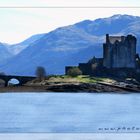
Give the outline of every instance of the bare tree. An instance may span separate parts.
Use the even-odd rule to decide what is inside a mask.
[[[46,72],[44,67],[38,66],[40,67],[37,67],[36,71],[36,75],[39,81],[43,80],[43,78],[44,80],[46,76]]]

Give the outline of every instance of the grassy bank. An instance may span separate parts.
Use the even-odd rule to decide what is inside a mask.
[[[74,77],[69,76],[65,75],[60,75],[62,76],[58,75],[52,75],[54,76],[50,76],[43,80],[39,81],[36,79],[28,83],[31,84],[39,84],[44,85],[53,83],[57,84],[55,83],[96,83],[100,82],[111,83],[117,82],[116,81],[110,78],[98,77],[92,77],[84,75],[82,75]]]

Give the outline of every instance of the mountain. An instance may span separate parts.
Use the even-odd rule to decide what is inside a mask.
[[[131,26],[129,25],[136,22],[140,20],[140,17],[127,15],[114,15],[114,16],[107,18],[100,18],[93,21],[87,20],[83,21],[79,23],[75,24],[75,26],[88,33],[96,36],[101,36],[106,34],[107,33],[112,34],[116,34],[120,32],[127,27]]]
[[[7,62],[3,64],[2,69],[4,68],[4,71],[9,74],[15,74],[22,75],[20,74],[27,75],[33,75],[35,70],[37,66],[44,66],[49,74],[59,73],[64,73],[64,66],[68,65],[72,65],[77,64],[84,58],[88,59],[93,56],[93,52],[91,50],[90,53],[92,54],[86,54],[84,57],[82,54],[78,56],[79,57],[78,59],[76,54],[77,54],[81,51],[82,52],[86,52],[85,50],[92,47],[92,50],[98,52],[95,50],[99,50],[99,46],[95,44],[99,44],[100,40],[96,37],[89,35],[88,34],[77,29],[77,30],[71,26],[68,27],[60,28],[59,28],[45,35],[34,43],[29,46],[20,53],[18,54]],[[74,55],[76,59],[73,59]],[[55,65],[55,70],[54,68]]]
[[[1,63],[6,60],[12,57],[13,55],[9,52],[7,48],[7,44],[1,43],[0,41],[0,63]]]
[[[38,40],[46,34],[36,34],[38,35],[34,35],[30,37],[22,42],[18,43],[19,44],[7,45],[7,47],[8,51],[12,54],[15,55],[19,53],[31,44]]]
[[[127,35],[128,34],[132,34],[137,37],[137,53],[139,53],[140,55],[140,44],[139,46],[140,42],[140,21],[135,21],[137,22],[134,22],[128,25],[130,26],[126,27],[123,31],[122,29],[122,34]]]
[[[89,20],[85,20],[76,24],[59,28],[46,34],[44,34],[38,39],[34,41],[26,47],[19,53],[15,56],[4,63],[0,67],[0,71],[3,71],[9,74],[22,75],[34,75],[37,66],[41,66],[45,67],[48,74],[64,74],[65,66],[70,65],[76,65],[80,62],[86,62],[94,56],[98,57],[102,57],[102,45],[105,39],[105,34],[108,33],[112,35],[123,35],[132,34],[136,36],[139,44],[140,40],[140,17],[128,15],[115,15],[111,17],[97,19],[93,21]],[[140,52],[140,46],[138,45],[137,52]]]

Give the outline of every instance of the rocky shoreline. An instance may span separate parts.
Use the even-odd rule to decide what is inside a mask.
[[[0,86],[0,91],[1,93],[6,92],[60,92],[81,93],[85,92],[86,93],[117,93],[136,92],[140,92],[140,82],[135,79],[129,79],[131,78],[123,79],[117,79],[105,77],[97,77],[83,76],[71,77],[63,75],[61,76],[50,76],[40,80],[40,79],[37,78],[31,81],[30,81],[23,85],[15,85],[11,84],[6,87],[2,86]]]
[[[77,84],[59,84],[48,86],[47,89],[48,91],[59,92],[99,92],[97,93],[102,92],[140,92],[140,88],[132,87],[124,87],[116,85],[101,83],[79,83]]]
[[[86,92],[91,93],[112,92],[117,92],[121,93],[128,92],[140,92],[140,88],[132,87],[125,87],[111,84],[99,83],[54,83],[46,85],[33,84],[29,85],[29,84],[21,86],[16,86],[2,87],[0,88],[0,92],[66,92],[77,93]]]

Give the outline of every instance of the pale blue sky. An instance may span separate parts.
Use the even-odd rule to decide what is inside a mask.
[[[34,34],[43,33],[49,32],[50,31],[58,27],[59,27],[72,24],[86,19],[90,19],[93,20],[97,18],[112,16],[114,14],[127,14],[140,16],[140,8],[111,8],[107,9],[87,8],[54,8],[17,8],[19,9],[11,8],[0,8],[0,42],[11,43],[17,43],[21,41]],[[95,2],[97,7],[98,6],[136,6],[140,5],[140,2],[135,0],[81,0],[77,0],[78,1],[79,2],[75,2],[76,0],[66,0],[23,0],[25,1],[17,0],[0,0],[0,6],[6,6],[10,7],[15,6],[65,6],[95,6]]]
[[[96,5],[101,6],[138,6],[140,5],[140,1],[138,0],[0,0],[0,5],[11,6],[15,5],[16,6],[98,6]]]

